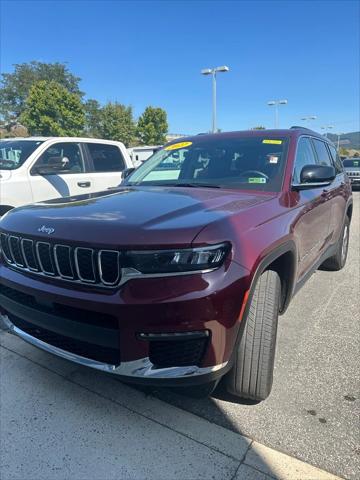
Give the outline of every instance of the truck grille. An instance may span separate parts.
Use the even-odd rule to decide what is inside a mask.
[[[71,281],[108,287],[113,287],[119,284],[121,279],[120,256],[119,251],[95,249],[40,241],[4,233],[0,233],[0,239],[1,251],[7,264],[17,269],[51,277],[58,278]]]

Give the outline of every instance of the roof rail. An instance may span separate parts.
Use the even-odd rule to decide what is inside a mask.
[[[310,131],[314,131],[310,129],[303,126],[291,126],[290,129],[300,129]]]

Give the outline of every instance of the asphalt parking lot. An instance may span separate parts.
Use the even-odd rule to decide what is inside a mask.
[[[53,357],[26,344],[5,332],[1,332],[2,353],[0,402],[1,410],[0,436],[3,453],[3,470],[8,478],[47,479],[80,478],[146,478],[147,473],[136,467],[139,456],[158,464],[158,478],[196,478],[191,474],[200,462],[203,467],[202,478],[235,478],[229,465],[223,463],[223,450],[232,458],[241,457],[245,445],[237,445],[237,452],[232,452],[232,433],[238,433],[342,477],[353,479],[358,478],[360,454],[359,438],[360,386],[359,354],[360,348],[359,291],[360,274],[359,243],[360,192],[354,192],[355,202],[349,255],[346,268],[340,272],[317,271],[294,299],[288,311],[280,320],[273,392],[266,401],[258,405],[236,404],[219,392],[214,399],[194,399],[165,390],[152,391],[149,396],[104,375]],[[156,437],[156,424],[149,425],[147,418],[162,415],[162,424],[170,425],[177,421],[184,431],[185,418],[190,419],[196,432],[196,442],[191,448],[169,430],[167,436]],[[120,470],[116,461],[124,457],[134,465],[132,472]],[[203,446],[212,442],[217,445],[210,453]],[[141,437],[136,437],[131,424],[138,426]],[[71,474],[71,467],[78,462],[77,476]],[[208,420],[206,432],[202,432],[204,423],[196,423],[203,419]],[[181,417],[183,410],[195,415]],[[181,408],[168,411],[166,405]],[[142,412],[134,416],[132,409]],[[158,437],[157,444],[151,440]],[[176,455],[180,450],[182,459]]]

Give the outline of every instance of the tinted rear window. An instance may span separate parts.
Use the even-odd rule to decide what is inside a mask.
[[[91,143],[87,143],[88,148],[91,156],[95,172],[112,172],[123,171],[125,168],[125,163],[122,155],[120,150],[117,146],[113,145]]]

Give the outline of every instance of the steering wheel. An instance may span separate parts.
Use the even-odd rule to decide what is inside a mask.
[[[246,170],[248,171],[241,172],[241,176],[244,177],[249,176],[249,174],[252,174],[259,175],[267,180],[269,180],[269,176],[262,172],[257,170]]]

